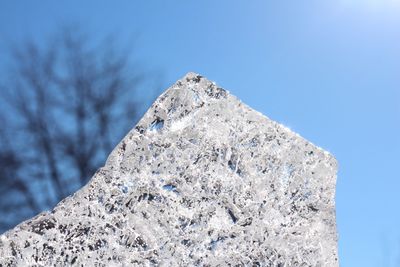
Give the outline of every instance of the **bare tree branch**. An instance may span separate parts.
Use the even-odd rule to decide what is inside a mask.
[[[7,131],[3,136],[11,136],[14,145],[0,150],[0,178],[1,182],[0,193],[0,218],[8,218],[0,221],[0,232],[15,224],[20,220],[44,209],[48,209],[64,197],[86,183],[90,177],[104,162],[111,150],[136,119],[141,108],[136,94],[140,86],[148,77],[136,66],[132,66],[129,55],[122,53],[108,38],[105,43],[96,44],[87,36],[78,31],[66,28],[44,45],[29,41],[13,50],[9,77],[0,93],[0,100],[8,104],[12,111],[6,127]],[[20,214],[15,212],[15,207],[20,207]],[[6,140],[2,138],[0,143],[5,144]]]

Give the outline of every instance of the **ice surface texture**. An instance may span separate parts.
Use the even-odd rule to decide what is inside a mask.
[[[332,156],[283,126],[246,106],[224,89],[197,74],[189,73],[161,95],[147,112],[134,129],[130,131],[110,155],[104,167],[100,168],[87,185],[70,197],[63,200],[50,212],[43,213],[0,236],[0,266],[260,266],[338,266],[334,200],[337,163]]]

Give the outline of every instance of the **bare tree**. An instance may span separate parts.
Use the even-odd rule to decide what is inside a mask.
[[[133,126],[142,107],[136,99],[143,96],[138,96],[137,91],[148,79],[144,72],[133,66],[128,53],[120,51],[110,38],[96,44],[80,32],[65,29],[45,45],[40,45],[30,40],[13,50],[9,78],[1,90],[1,96],[10,108],[5,113],[11,119],[4,120],[0,142],[0,232],[41,210],[50,208],[61,199],[86,183],[88,179],[104,162],[106,157],[127,130]],[[17,206],[20,211],[19,215],[14,212]]]
[[[12,221],[19,217],[23,217],[25,213],[33,212],[37,214],[40,210],[30,189],[25,182],[21,179],[19,175],[21,168],[21,160],[16,153],[16,152],[12,147],[6,135],[3,126],[0,129],[0,182],[0,208],[2,215],[3,215],[0,221],[0,229],[6,229],[9,225],[13,223]],[[13,195],[13,201],[9,201],[8,196]],[[4,126],[4,119],[0,119],[0,123]],[[4,216],[4,215],[9,213],[12,216]]]

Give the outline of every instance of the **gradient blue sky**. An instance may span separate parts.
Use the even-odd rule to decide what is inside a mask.
[[[337,219],[339,234],[339,251],[341,266],[400,266],[400,30],[400,0],[254,1],[85,1],[10,1],[0,0],[0,61],[5,59],[5,48],[10,40],[16,42],[29,36],[42,40],[56,29],[66,23],[80,23],[88,33],[97,36],[113,33],[128,41],[139,32],[135,45],[137,59],[147,67],[164,71],[165,84],[169,85],[189,71],[198,72],[226,88],[249,105],[273,119],[283,123],[313,142],[331,152],[337,157],[340,167],[337,186]]]

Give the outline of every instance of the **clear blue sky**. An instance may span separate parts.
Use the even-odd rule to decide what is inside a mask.
[[[0,60],[4,59],[5,45],[10,40],[17,41],[27,36],[43,39],[64,23],[81,23],[90,34],[102,36],[109,33],[115,33],[128,40],[139,31],[139,37],[135,43],[137,57],[145,66],[165,71],[165,83],[169,85],[189,71],[194,71],[214,80],[240,98],[247,104],[273,119],[285,124],[314,143],[330,151],[337,157],[340,167],[337,188],[337,219],[339,234],[339,250],[341,267],[400,266],[400,24],[400,0],[356,0],[242,1],[81,1],[11,1],[0,0]]]

